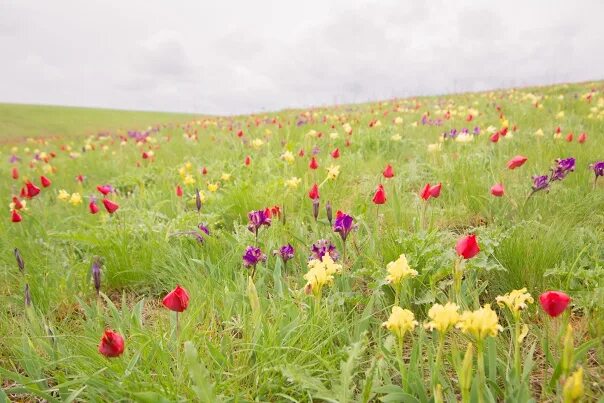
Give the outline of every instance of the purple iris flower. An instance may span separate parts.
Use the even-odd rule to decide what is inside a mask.
[[[206,234],[206,235],[210,235],[210,232],[208,226],[203,223],[201,223],[197,225],[198,229]]]
[[[248,246],[245,251],[244,255],[242,256],[244,267],[254,267],[260,262],[266,261],[267,257],[259,248],[252,246]]]
[[[320,148],[318,146],[314,146],[311,151],[311,154],[314,156],[318,155],[320,152]]]
[[[356,225],[353,222],[354,218],[351,216],[340,211],[336,212],[336,218],[334,222],[333,227],[334,232],[338,232],[345,243],[348,234],[354,229],[356,229]]]
[[[547,188],[549,185],[549,177],[546,175],[538,175],[532,177],[533,182],[533,186],[532,187],[534,192]]]
[[[9,160],[9,163],[15,163],[21,160],[19,157],[13,154],[13,156],[12,154]]]
[[[331,260],[337,261],[339,257],[339,254],[335,246],[331,241],[324,239],[320,239],[311,246],[311,256],[308,258],[311,259],[322,260],[323,256],[327,254],[333,259]]]
[[[596,162],[591,166],[594,172],[596,180],[597,180],[598,177],[603,176],[604,176],[604,161],[600,161]]]
[[[273,255],[278,256],[276,255],[280,256],[284,263],[287,263],[287,261],[293,258],[295,253],[295,251],[293,247],[289,243],[286,245],[281,246],[278,250],[273,250]]]
[[[561,180],[565,178],[568,173],[574,171],[575,167],[575,158],[570,157],[565,159],[556,159],[556,166],[552,170],[551,181]]]
[[[481,131],[480,127],[479,126],[475,126],[473,130],[473,134],[475,135],[479,135]]]
[[[256,211],[252,211],[248,213],[248,217],[249,221],[248,226],[248,230],[257,235],[259,229],[262,225],[269,227],[271,224],[271,219],[269,215],[266,210],[258,210]]]

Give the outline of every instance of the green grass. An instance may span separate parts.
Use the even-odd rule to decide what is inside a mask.
[[[184,122],[194,119],[195,115],[190,114],[117,110],[37,105],[13,104],[0,104],[0,140],[9,142],[21,140],[27,137],[68,137],[94,135],[101,132],[134,130],[143,129],[149,126],[161,124],[175,124]]]
[[[21,223],[11,223],[9,208],[0,224],[0,383],[10,399],[85,401],[431,401],[431,375],[441,383],[445,402],[460,400],[459,371],[470,336],[454,330],[447,335],[440,374],[434,368],[438,337],[421,327],[431,306],[455,298],[450,289],[457,239],[475,232],[482,252],[466,263],[459,304],[469,311],[491,302],[505,330],[485,343],[484,361],[488,383],[485,401],[558,401],[561,395],[559,365],[566,322],[572,324],[575,350],[570,369],[583,366],[586,401],[597,401],[602,395],[604,319],[604,178],[595,186],[591,163],[604,159],[604,83],[598,82],[518,90],[424,98],[206,120],[174,115],[69,111],[49,117],[44,108],[9,116],[0,111],[0,132],[28,136],[50,132],[62,136],[0,147],[3,167],[0,188],[6,205],[28,177],[36,183],[44,172],[54,183],[29,202]],[[325,202],[353,216],[359,228],[348,236],[343,272],[325,289],[319,302],[304,293],[309,248],[317,239],[328,238],[343,252],[343,243],[327,222]],[[399,305],[412,311],[421,325],[405,338],[403,353],[408,378],[402,383],[395,338],[383,327],[395,300],[392,288],[385,284],[386,265],[404,253],[418,276],[405,282]],[[523,377],[511,371],[513,349],[511,315],[494,303],[497,296],[525,286],[536,300],[521,316],[530,328],[522,346]],[[257,244],[268,256],[251,283],[241,260],[245,248],[256,241],[247,228],[247,212],[279,204],[286,218],[260,230]],[[556,158],[576,157],[576,169],[563,180],[527,199],[534,174],[547,173]],[[557,319],[547,319],[536,299],[549,288],[565,291],[573,297],[572,309]],[[175,331],[175,314],[162,307],[160,299],[179,283],[192,295],[188,309],[179,315],[179,331]],[[125,354],[109,360],[96,351],[104,328],[118,330],[126,340]],[[478,126],[483,130],[471,143],[443,142],[440,151],[430,152],[427,145],[438,143],[443,131]],[[118,129],[168,122],[176,122],[152,133],[146,143],[120,142]],[[107,183],[119,190],[109,197],[121,206],[112,217],[104,211],[96,185]],[[97,299],[89,270],[95,256],[103,259],[101,296]],[[501,128],[500,112],[509,121],[510,133],[496,144],[490,142],[487,127]],[[319,219],[315,222],[307,193],[313,183],[321,183]],[[441,197],[424,202],[418,196],[425,183],[443,183]],[[289,241],[297,252],[285,267],[271,252]],[[201,221],[211,228],[203,244],[178,232],[194,230]],[[85,202],[77,207],[57,198],[60,189],[83,195]],[[370,200],[379,182],[385,185],[388,201],[378,209]],[[422,114],[441,119],[447,110],[456,113],[441,126],[421,125]],[[506,161],[519,154],[529,157],[524,166],[508,171]],[[195,184],[184,185],[179,170],[189,161]],[[10,179],[12,153],[20,157],[20,180]],[[497,199],[488,192],[497,181],[505,184],[506,196]],[[94,216],[87,210],[88,196],[96,196],[102,212]],[[27,265],[24,274],[18,270],[12,251],[18,247]],[[318,147],[319,170],[311,171],[308,167],[312,147]],[[340,165],[338,179],[324,181],[329,165]],[[283,182],[294,175],[302,180],[298,189],[287,190]],[[57,153],[54,159],[29,163],[38,152]],[[200,214],[195,210],[195,188],[200,187],[204,200]],[[479,385],[474,362],[472,401],[478,401]],[[27,282],[31,290],[32,306],[25,308],[23,290]],[[387,180],[380,174],[388,163],[394,167],[395,177]],[[288,149],[297,157],[291,165],[279,158]],[[76,136],[110,129],[110,136]],[[468,124],[467,107],[481,112]],[[177,183],[185,188],[182,200],[174,194]],[[583,97],[593,88],[597,89],[590,104]],[[153,160],[142,159],[142,151],[154,151]],[[589,136],[583,145],[576,141],[581,131]],[[529,92],[538,97],[542,108],[535,108]],[[552,134],[559,125],[564,136],[557,140]],[[338,160],[329,155],[337,146],[342,154]],[[209,192],[207,184],[219,183],[219,191]],[[563,139],[570,131],[576,133],[573,143]],[[342,127],[347,121],[353,129],[349,137]],[[311,128],[322,133],[321,138],[308,135]],[[182,133],[198,134],[198,139],[186,139]],[[74,179],[79,174],[87,176],[82,185]],[[262,139],[263,145],[253,148],[253,139]],[[252,165],[243,165],[248,154]],[[533,134],[542,128],[544,137]]]

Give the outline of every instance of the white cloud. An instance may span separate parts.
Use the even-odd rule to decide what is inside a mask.
[[[511,1],[498,3],[486,1],[334,1],[310,0],[300,5],[283,1],[167,2],[160,0],[116,2],[99,1],[71,2],[4,1],[0,3],[0,44],[5,62],[0,64],[0,101],[43,103],[229,114],[402,96],[488,89],[499,87],[604,78],[604,55],[600,51],[604,28],[597,19],[604,14],[604,2],[583,1],[580,6],[560,0]]]

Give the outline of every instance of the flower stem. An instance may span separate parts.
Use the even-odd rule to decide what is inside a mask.
[[[478,399],[480,403],[484,402],[486,379],[483,352],[483,340],[478,338],[477,343],[477,363],[479,379],[478,384],[479,389],[478,394]]]
[[[404,337],[398,337],[397,349],[397,360],[399,365],[399,369],[401,377],[401,385],[403,390],[406,391],[407,381],[406,369],[403,358],[404,342]]]
[[[445,334],[439,331],[439,341],[435,361],[434,369],[432,373],[432,385],[434,392],[435,397],[436,395],[436,389],[438,381],[440,374],[440,368],[444,346],[445,338]]]
[[[520,379],[521,375],[520,347],[520,343],[521,327],[520,318],[515,314],[515,329],[514,352],[514,364],[517,377]]]

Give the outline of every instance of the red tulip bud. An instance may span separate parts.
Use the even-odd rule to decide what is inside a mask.
[[[181,186],[179,185],[177,185],[176,190],[176,196],[178,197],[182,197],[183,195],[183,191]]]
[[[480,249],[476,241],[476,236],[473,234],[460,239],[459,239],[456,245],[456,250],[457,254],[465,259],[469,259],[475,256],[480,250]]]
[[[311,188],[311,189],[308,194],[310,199],[314,200],[319,198],[319,193],[318,186],[315,182]]]
[[[175,289],[165,296],[162,301],[163,305],[167,308],[173,311],[178,312],[182,312],[188,307],[189,301],[189,295],[185,288],[180,287],[182,286],[177,285]]]
[[[98,349],[99,353],[107,357],[118,357],[123,353],[124,349],[124,340],[122,336],[118,333],[108,329],[104,333],[101,339]]]
[[[17,179],[19,178],[19,173],[18,168],[14,167],[13,169],[12,167],[12,178],[16,180]]]
[[[41,184],[44,188],[50,187],[52,182],[46,177],[45,176],[41,176],[40,178]]]
[[[518,155],[509,160],[506,167],[512,170],[521,166],[527,161],[527,157],[521,156],[522,155]]]
[[[491,187],[491,194],[496,197],[500,197],[504,195],[504,188],[502,184],[496,184]]]
[[[318,162],[317,162],[315,157],[312,157],[310,162],[309,164],[309,168],[313,170],[316,170],[319,166]]]
[[[560,291],[548,291],[540,295],[539,300],[541,305],[543,309],[548,315],[552,317],[556,317],[563,313],[567,307],[571,299],[568,295]]]
[[[17,223],[22,221],[22,217],[18,212],[17,210],[12,210],[11,215],[11,220],[13,223]]]
[[[26,184],[27,193],[26,194],[28,198],[32,198],[36,196],[40,193],[40,188],[39,188],[32,183],[28,181]]]
[[[95,201],[93,199],[89,204],[89,210],[91,214],[97,214],[99,210],[99,208]]]
[[[386,200],[386,196],[385,191],[383,185],[379,184],[372,200],[374,204],[378,205],[385,204]]]
[[[394,173],[393,168],[389,163],[384,170],[383,172],[383,176],[386,178],[390,178],[394,177]]]
[[[102,201],[105,208],[109,214],[113,214],[119,207],[120,206],[116,203],[115,203],[108,199],[103,199]]]
[[[340,157],[340,153],[339,148],[335,148],[337,149],[333,150],[331,154],[332,158],[337,159]]]

